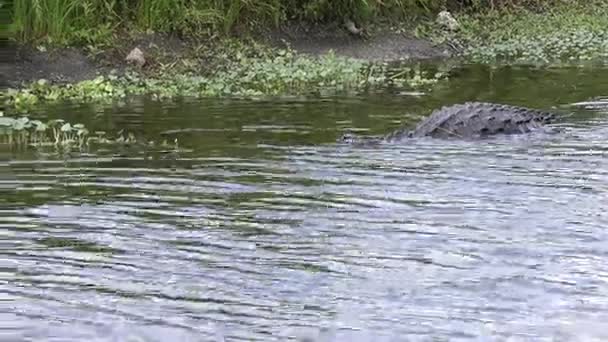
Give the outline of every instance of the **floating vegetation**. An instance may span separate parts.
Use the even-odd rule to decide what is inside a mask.
[[[493,45],[479,44],[466,49],[466,53],[473,61],[480,62],[512,61],[517,62],[533,62],[545,64],[561,62],[562,63],[598,60],[606,60],[608,56],[608,32],[595,33],[583,30],[572,32],[559,32],[542,37],[521,37]]]
[[[583,63],[589,61],[608,61],[608,9],[600,4],[581,4],[571,3],[554,7],[550,10],[540,13],[527,10],[508,12],[497,11],[486,14],[468,16],[464,15],[458,18],[462,29],[455,37],[465,44],[464,55],[476,62],[488,63],[503,62],[547,64]]]
[[[92,134],[89,131],[83,124],[72,124],[61,119],[55,119],[44,122],[37,120],[31,120],[27,117],[23,117],[15,118],[0,116],[0,145],[7,145],[18,148],[51,146],[59,148],[72,148],[76,147],[81,149],[89,146],[92,144],[108,144],[115,145],[144,144],[147,146],[152,146],[157,145],[151,141],[147,142],[138,140],[132,133],[126,133],[121,130],[113,137],[107,136],[106,132],[101,131],[97,131]],[[174,150],[178,150],[178,143],[176,138],[173,145],[169,144],[166,141],[159,145],[164,148],[170,148]]]
[[[191,73],[171,74],[167,73],[156,77],[144,77],[136,73],[128,73],[119,76],[112,74],[73,84],[59,85],[40,80],[21,90],[10,89],[4,94],[6,106],[22,113],[26,113],[34,107],[41,103],[65,100],[79,102],[105,101],[132,95],[149,95],[156,99],[170,98],[179,96],[190,97],[214,97],[221,96],[254,97],[301,94],[323,94],[356,91],[382,87],[396,87],[417,89],[430,86],[446,76],[443,72],[427,72],[418,67],[405,66],[393,67],[385,63],[370,63],[352,58],[340,57],[330,54],[317,58],[298,55],[289,50],[280,50],[274,56],[261,58],[257,57],[238,56],[209,75],[203,76]]]
[[[39,120],[31,120],[26,117],[15,118],[5,117],[0,117],[0,143],[14,146],[37,145],[35,146],[48,145],[75,145],[82,146],[87,143],[88,130],[81,124],[72,125],[61,120],[51,120],[45,123]]]

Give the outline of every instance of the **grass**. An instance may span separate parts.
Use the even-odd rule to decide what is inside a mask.
[[[411,27],[414,22],[419,23],[418,34],[457,40],[467,47],[465,53],[475,61],[483,62],[514,59],[534,59],[544,63],[556,56],[560,59],[592,59],[605,56],[605,47],[608,43],[605,26],[608,22],[608,0],[476,0],[460,1],[438,0],[176,0],[0,0],[0,14],[12,23],[7,27],[0,27],[0,34],[9,34],[20,41],[64,45],[109,46],[114,33],[127,31],[173,33],[189,37],[225,36],[237,31],[253,27],[278,25],[291,20],[298,20],[311,23],[328,22],[341,22],[348,18],[355,20],[359,26],[387,21]],[[461,30],[452,37],[447,37],[433,24],[436,13],[443,9],[450,9],[461,23]]]
[[[492,11],[482,14],[462,15],[458,17],[461,24],[461,31],[451,38],[459,39],[465,47],[464,55],[474,62],[492,63],[503,62],[516,62],[550,64],[592,61],[606,61],[608,54],[608,1],[578,2],[556,6],[541,12],[525,9]]]
[[[358,92],[390,87],[397,88],[422,89],[430,87],[446,76],[442,71],[428,71],[416,66],[391,66],[386,63],[370,63],[363,61],[329,54],[318,58],[299,55],[290,50],[278,50],[271,54],[267,52],[262,56],[243,54],[235,52],[213,71],[205,75],[195,72],[170,70],[151,76],[144,76],[140,73],[130,72],[121,75],[113,74],[73,84],[52,84],[42,79],[21,89],[11,89],[4,93],[4,105],[12,111],[26,113],[40,104],[56,101],[69,101],[84,102],[109,101],[131,95],[147,95],[157,99],[177,97],[217,97],[224,96],[249,98],[301,94],[317,95],[322,94]]]
[[[361,23],[380,18],[390,18],[399,20],[417,15],[431,15],[447,4],[448,0],[337,0],[333,1],[321,0],[138,0],[130,1],[108,0],[0,0],[0,6],[7,8],[11,18],[10,32],[17,38],[23,41],[37,41],[44,40],[59,44],[79,44],[86,32],[94,35],[97,28],[118,27],[166,33],[170,32],[193,36],[227,34],[238,28],[259,25],[276,25],[289,20],[299,20],[314,22],[342,21],[348,17]]]
[[[393,69],[383,63],[370,63],[331,55],[320,58],[299,56],[289,50],[249,50],[241,45],[233,46],[227,43],[219,48],[205,44],[202,50],[211,56],[209,62],[200,55],[180,57],[178,62],[185,64],[190,60],[205,60],[205,74],[199,70],[170,68],[148,77],[133,73],[107,76],[68,85],[52,85],[43,80],[4,94],[4,104],[11,110],[23,113],[42,103],[66,100],[81,101],[104,101],[131,95],[147,94],[155,98],[219,96],[257,97],[290,94],[323,94],[335,92],[357,92],[387,87],[418,89],[435,83],[445,75],[425,72],[418,68]],[[218,34],[228,33],[239,25],[253,25],[257,23],[277,23],[288,20],[326,21],[349,17],[371,20],[375,18],[402,18],[417,13],[427,15],[448,4],[461,3],[444,0],[343,0],[336,1],[312,0],[151,0],[128,1],[107,0],[13,0],[12,30],[23,39],[40,39],[67,43],[77,41],[93,43],[111,35],[120,26],[134,25],[140,28],[174,32]],[[551,0],[472,0],[456,14],[461,29],[452,33],[441,31],[431,20],[418,27],[422,36],[459,42],[465,47],[464,53],[471,61],[487,63],[505,62],[554,63],[608,60],[608,0],[581,1]],[[3,8],[8,0],[0,0]]]
[[[606,4],[605,0],[474,0],[462,1],[440,0],[231,0],[134,0],[130,1],[108,0],[0,0],[0,9],[5,17],[10,18],[10,33],[20,41],[44,41],[60,44],[80,44],[102,39],[110,32],[119,28],[166,33],[172,32],[190,36],[215,35],[226,35],[237,29],[260,25],[271,26],[291,20],[299,20],[311,23],[344,21],[347,17],[362,25],[379,21],[406,22],[423,18],[431,22],[440,10],[445,9],[469,15],[490,13],[486,18],[491,19],[493,11],[501,11],[500,16],[505,16],[505,11],[518,11],[524,9],[539,13],[562,7],[598,8]],[[486,24],[504,23],[505,17],[496,21],[481,20]],[[475,26],[476,19],[472,16],[466,20]],[[521,25],[534,26],[532,21]],[[507,25],[500,28],[512,31]],[[510,19],[517,19],[515,12]],[[477,27],[470,27],[472,33]]]

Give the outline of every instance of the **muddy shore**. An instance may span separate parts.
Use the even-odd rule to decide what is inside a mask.
[[[92,53],[81,48],[53,48],[25,45],[21,46],[5,42],[0,47],[0,87],[16,87],[40,79],[45,79],[54,83],[71,83],[93,78],[108,73],[112,70],[119,71],[124,70],[128,65],[124,59],[130,50],[136,47],[142,50],[149,60],[148,65],[159,63],[171,63],[187,57],[192,57],[195,46],[200,49],[201,41],[192,42],[173,35],[149,34],[121,39],[121,46],[115,46]],[[377,32],[367,37],[356,36],[339,27],[315,27],[295,25],[285,27],[262,33],[254,39],[259,42],[274,47],[289,47],[302,54],[317,56],[333,51],[337,55],[351,57],[371,61],[383,61],[444,59],[454,55],[454,51],[449,46],[436,46],[432,42],[416,38],[408,34],[387,30]],[[200,60],[201,72],[210,67]]]

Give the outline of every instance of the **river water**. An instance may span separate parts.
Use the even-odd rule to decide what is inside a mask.
[[[252,101],[221,99],[164,102],[136,99],[110,106],[52,105],[38,115],[62,118],[108,132],[124,129],[149,138],[178,139],[182,152],[154,154],[138,148],[114,148],[64,155],[34,150],[15,152],[2,146],[0,214],[0,339],[10,341],[273,341],[293,339],[316,341],[591,341],[608,339],[603,323],[608,319],[608,141],[608,110],[569,105],[607,95],[608,69],[463,66],[453,70],[451,80],[429,94],[419,96],[395,92],[342,97],[309,98],[293,97]],[[364,134],[382,134],[402,125],[411,125],[438,106],[466,100],[486,100],[536,107],[574,114],[561,123],[562,132],[470,141],[420,139],[368,148],[337,145],[334,141],[346,128]]]

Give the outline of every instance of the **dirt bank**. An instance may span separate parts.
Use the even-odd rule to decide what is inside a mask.
[[[94,78],[98,72],[104,72],[105,68],[101,65],[97,64],[82,51],[74,48],[64,49],[60,49],[49,51],[40,51],[30,47],[20,47],[12,46],[2,55],[5,57],[0,65],[0,86],[6,86],[15,87],[24,82],[28,82],[40,79],[46,79],[50,81],[58,83],[71,82],[76,82],[87,79]]]
[[[121,44],[93,54],[82,49],[72,48],[48,49],[4,44],[0,49],[0,87],[17,87],[22,84],[43,78],[56,83],[70,83],[93,78],[100,74],[105,74],[113,70],[124,70],[127,65],[124,58],[132,48],[139,47],[145,54],[149,64],[170,63],[182,60],[186,55],[192,58],[195,45],[174,36],[153,34],[131,38],[120,39]],[[366,38],[353,35],[340,27],[292,25],[264,33],[257,40],[275,47],[290,47],[301,53],[312,55],[322,55],[332,50],[339,55],[374,61],[442,59],[452,55],[450,49],[444,46],[435,46],[430,42],[388,30],[377,32]],[[203,68],[208,67],[198,58],[199,63]],[[197,41],[197,47],[202,46]]]
[[[123,39],[116,39],[120,44],[93,52],[80,48],[53,48],[38,46],[7,44],[0,45],[0,86],[18,87],[22,84],[41,79],[45,79],[54,83],[71,83],[94,78],[99,75],[107,74],[113,70],[120,72],[126,69],[125,57],[134,47],[138,47],[145,51],[150,65],[158,64],[159,57],[163,61],[172,61],[183,57],[188,50],[187,43],[176,37],[167,35],[153,34],[149,35],[142,35],[135,38],[125,36]]]
[[[290,46],[299,52],[314,55],[319,55],[327,53],[332,50],[338,55],[373,61],[422,60],[431,59],[442,59],[452,56],[454,52],[447,46],[435,46],[430,41],[419,39],[408,33],[400,33],[390,29],[378,29],[366,37],[352,34],[338,24],[328,25],[316,25],[312,26],[293,23],[267,33],[265,41],[274,46],[283,47]]]

